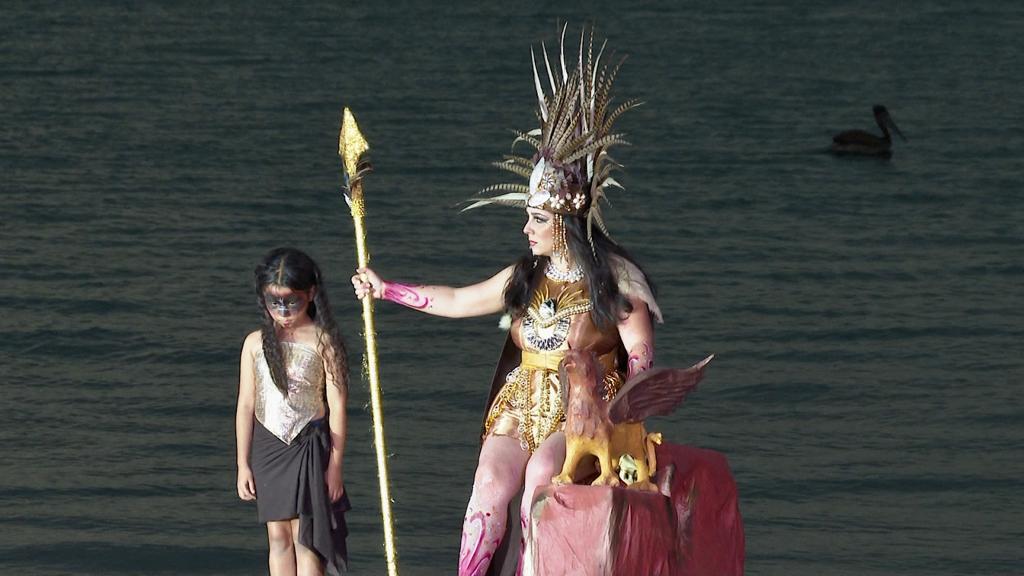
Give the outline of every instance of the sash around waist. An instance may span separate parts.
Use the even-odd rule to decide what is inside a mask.
[[[561,362],[569,350],[561,350],[550,352],[535,352],[527,350],[522,350],[521,367],[525,369],[534,369],[549,370],[554,372],[558,371]],[[614,368],[615,357],[614,354],[607,354],[602,356],[598,356],[598,361],[602,365],[606,372]]]
[[[522,352],[521,367],[528,369],[540,369],[553,371],[557,372],[562,359],[565,357],[566,351],[544,352],[535,352],[524,350]]]

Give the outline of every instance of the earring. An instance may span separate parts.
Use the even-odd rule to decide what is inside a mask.
[[[564,218],[561,214],[556,214],[553,221],[553,227],[554,243],[553,252],[558,256],[567,260],[569,255],[568,250]]]

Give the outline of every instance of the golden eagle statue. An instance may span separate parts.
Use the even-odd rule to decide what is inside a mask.
[[[588,457],[596,457],[601,473],[591,484],[617,486],[621,484],[620,477],[626,477],[629,488],[651,491],[659,491],[651,480],[656,471],[654,444],[661,443],[661,434],[647,434],[643,422],[646,417],[671,414],[702,379],[705,367],[712,359],[713,355],[686,369],[663,368],[644,371],[627,381],[609,402],[602,399],[602,368],[592,352],[570,351],[561,363],[560,372],[566,410],[565,434],[566,438],[566,456],[561,473],[551,480],[556,484],[571,484],[581,463]]]

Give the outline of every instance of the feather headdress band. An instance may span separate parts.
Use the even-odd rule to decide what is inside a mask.
[[[639,105],[639,100],[631,99],[610,110],[610,91],[618,70],[625,58],[610,66],[601,61],[607,42],[603,43],[595,57],[593,49],[594,32],[581,31],[578,58],[572,71],[566,66],[564,25],[560,39],[559,68],[553,68],[544,45],[542,51],[550,96],[546,93],[532,48],[533,73],[538,102],[539,128],[526,132],[518,132],[512,148],[522,140],[537,150],[531,157],[508,155],[495,166],[528,179],[529,183],[502,183],[486,187],[481,193],[505,192],[497,196],[475,200],[466,210],[490,204],[539,208],[559,214],[586,217],[588,236],[592,238],[592,229],[595,224],[608,235],[599,204],[609,186],[622,187],[610,174],[618,166],[608,155],[608,149],[615,144],[626,144],[622,134],[611,133],[614,123],[621,114]]]

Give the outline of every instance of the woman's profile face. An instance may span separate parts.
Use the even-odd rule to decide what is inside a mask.
[[[527,236],[532,253],[536,256],[551,256],[553,251],[553,220],[555,215],[549,211],[533,208],[527,208],[527,221],[523,229],[523,233]]]
[[[306,291],[298,291],[281,285],[269,285],[264,290],[264,304],[275,323],[284,328],[289,328],[306,315],[313,292],[313,288]]]

